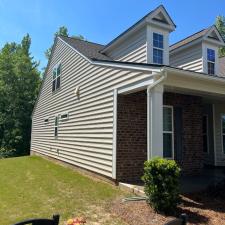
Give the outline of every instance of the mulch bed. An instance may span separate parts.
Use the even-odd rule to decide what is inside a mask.
[[[202,224],[217,225],[221,225],[225,224],[225,185],[215,188],[211,188],[204,192],[192,194],[182,195],[182,199],[181,203],[178,208],[175,216],[167,216],[160,214],[156,213],[145,201],[131,202],[122,202],[121,199],[115,201],[111,207],[112,212],[118,216],[126,222],[131,225],[162,225],[174,218],[182,213],[186,213],[188,216],[188,224]]]

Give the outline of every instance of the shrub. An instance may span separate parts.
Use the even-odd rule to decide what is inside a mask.
[[[0,159],[5,158],[7,158],[15,156],[16,151],[12,149],[8,149],[1,147],[0,148]]]
[[[180,189],[179,185],[180,169],[174,160],[169,160],[157,157],[145,162],[144,167],[144,174],[142,178],[144,182],[144,188],[148,203],[158,212],[162,212],[166,214],[171,213],[175,210],[178,203],[180,199],[179,195]]]

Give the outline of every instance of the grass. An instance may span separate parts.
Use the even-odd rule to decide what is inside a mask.
[[[87,220],[88,224],[121,225],[124,223],[113,216],[107,209],[112,200],[123,195],[123,193],[117,188],[103,182],[93,180],[70,169],[36,156],[32,156],[30,157],[23,157],[0,160],[0,225],[7,225],[12,224],[22,220],[34,217],[50,217],[54,214],[59,213],[61,217],[60,224],[64,224],[67,219],[79,216],[84,216]]]

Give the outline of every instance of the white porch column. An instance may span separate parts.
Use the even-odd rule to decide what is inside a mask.
[[[163,86],[162,84],[158,84],[158,85],[149,90],[147,94],[147,122],[148,132],[147,136],[148,140],[147,139],[148,147],[148,159],[152,159],[151,158],[156,156],[163,157]]]

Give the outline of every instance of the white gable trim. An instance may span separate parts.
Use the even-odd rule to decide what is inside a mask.
[[[174,31],[176,27],[176,26],[172,20],[171,19],[164,7],[162,5],[160,6],[152,13],[148,16],[146,20],[147,22],[155,25],[158,26],[162,27],[169,30],[170,31]],[[155,18],[161,13],[162,13],[166,20],[167,24],[162,23],[156,20],[153,19]]]
[[[215,26],[212,26],[208,32],[204,35],[203,40],[207,41],[208,42],[213,42],[211,43],[216,44],[220,46],[224,46],[225,44],[223,39]],[[214,33],[218,36],[216,37],[220,40],[213,39],[208,37],[212,32],[216,32]]]

